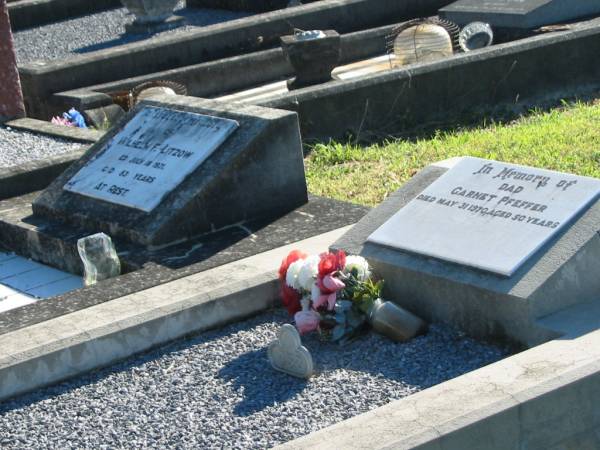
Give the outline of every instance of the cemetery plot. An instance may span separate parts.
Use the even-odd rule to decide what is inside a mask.
[[[55,61],[104,49],[118,48],[127,44],[143,41],[151,42],[176,34],[185,34],[209,25],[225,22],[247,16],[249,14],[216,10],[189,8],[183,9],[179,8],[174,13],[185,18],[185,22],[174,29],[161,31],[157,33],[135,34],[125,33],[125,25],[133,21],[133,17],[124,7],[106,11],[94,13],[33,28],[16,31],[14,35],[17,51],[18,64],[31,63],[38,61]]]
[[[296,116],[292,113],[252,107],[230,109],[226,104],[180,96],[142,103],[97,143],[88,154],[59,177],[33,203],[34,215],[95,231],[103,231],[113,237],[144,246],[174,243],[252,219],[278,217],[305,203],[307,199],[301,144]]]
[[[521,346],[533,346],[553,338],[553,332],[538,323],[538,319],[572,305],[596,301],[600,280],[584,268],[593,264],[600,247],[597,232],[600,180],[528,167],[467,157],[447,164],[428,166],[376,208],[335,244],[334,248],[363,255],[387,282],[387,295],[397,300],[401,306],[427,319],[448,321],[476,336],[491,339],[505,339]]]
[[[130,446],[142,441],[166,447],[215,448],[227,447],[253,449],[269,448],[373,409],[503,358],[507,354],[499,348],[474,341],[445,326],[434,326],[430,333],[405,344],[398,344],[372,333],[345,347],[322,343],[314,336],[304,337],[303,342],[313,353],[319,373],[308,382],[274,371],[267,361],[267,347],[274,338],[278,327],[289,320],[282,310],[266,312],[254,318],[172,344],[113,366],[4,403],[0,413],[6,428],[3,436],[4,442],[36,443],[45,435],[43,423],[53,423],[58,427],[52,438],[57,442],[68,440],[73,446],[106,445],[115,447]],[[72,434],[73,415],[82,408],[97,408],[96,419],[110,425],[111,433],[89,421],[77,422],[79,433]],[[144,422],[144,426],[132,428],[131,424]],[[36,400],[41,394],[46,399],[42,404]],[[33,423],[23,417],[39,419]]]

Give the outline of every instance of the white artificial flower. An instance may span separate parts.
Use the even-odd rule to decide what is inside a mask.
[[[286,274],[286,284],[290,287],[296,290],[300,290],[301,287],[298,280],[298,276],[304,264],[304,260],[300,259],[292,263],[288,268]]]
[[[370,278],[371,275],[369,265],[366,259],[360,256],[352,255],[346,257],[346,264],[343,271],[347,274],[351,273],[354,268],[357,272],[357,278],[361,281],[365,281]]]
[[[307,291],[311,292],[313,286],[316,280],[320,258],[318,255],[312,255],[305,259],[301,269],[298,275],[298,280],[300,287]]]

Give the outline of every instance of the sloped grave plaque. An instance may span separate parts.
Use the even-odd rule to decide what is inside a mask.
[[[239,125],[236,121],[215,117],[154,107],[148,107],[143,109],[130,120],[118,134],[65,184],[64,189],[75,193],[150,212],[160,203],[165,196],[175,188],[194,170],[216,150]]]
[[[467,157],[428,187],[368,237],[371,242],[484,270],[507,276],[511,275],[536,251],[600,194],[600,180],[533,168]]]
[[[494,27],[515,28],[534,28],[546,25],[561,23],[596,14],[600,14],[600,2],[588,0],[459,0],[443,8],[438,12],[441,17],[463,25],[475,21],[480,21],[488,23]]]
[[[51,184],[32,204],[34,216],[67,223],[86,230],[90,233],[104,232],[112,237],[147,246],[173,243],[252,219],[267,217],[276,218],[307,202],[307,194],[297,114],[251,106],[232,106],[222,103],[180,96],[156,98],[141,103],[81,158]]]

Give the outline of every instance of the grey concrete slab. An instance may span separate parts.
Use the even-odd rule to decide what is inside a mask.
[[[531,29],[541,26],[567,22],[573,20],[600,14],[600,3],[586,0],[460,0],[440,9],[439,13],[441,17],[462,25],[476,21],[488,23],[494,27],[517,28]]]
[[[163,96],[140,104],[108,132],[85,156],[56,179],[33,203],[34,216],[67,223],[94,232],[101,230],[116,238],[142,245],[158,245],[176,242],[249,220],[264,218],[277,218],[307,202],[307,194],[302,149],[297,117],[294,113],[251,106],[243,107],[183,96]],[[145,108],[159,108],[217,117],[240,125],[209,157],[178,184],[149,212],[113,202],[81,195],[65,188],[89,162],[102,155],[107,155],[112,141],[133,120],[137,120],[138,111],[143,114]],[[112,170],[135,172],[135,163],[122,164]]]
[[[590,268],[594,266],[600,251],[600,236],[597,225],[600,220],[600,200],[595,200],[590,207],[576,217],[566,229],[558,233],[530,258],[510,277],[504,277],[444,261],[384,247],[367,241],[371,234],[443,174],[448,168],[431,165],[423,170],[366,216],[348,233],[334,244],[333,248],[342,249],[353,254],[360,254],[369,260],[378,274],[386,281],[384,295],[414,313],[429,320],[451,323],[480,338],[507,340],[516,344],[530,347],[554,338],[557,334],[537,324],[537,319],[578,303],[595,301],[600,291],[600,280]]]

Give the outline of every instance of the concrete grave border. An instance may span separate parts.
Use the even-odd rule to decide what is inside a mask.
[[[189,96],[212,98],[221,95],[225,92],[233,92],[293,76],[294,71],[286,59],[281,48],[274,48],[197,64],[189,65],[167,70],[56,93],[49,100],[51,108],[65,110],[73,106],[81,111],[113,104],[113,100],[108,94],[131,89],[145,82],[161,80],[168,80],[183,84],[187,88]],[[341,35],[342,59],[343,64],[380,54],[385,51],[387,39],[396,25],[387,25],[380,27],[354,32]]]
[[[600,308],[600,302],[580,305],[548,317],[541,322],[559,332],[562,337],[363,414],[277,447],[278,450],[320,449],[360,449],[477,450],[556,450],[570,448],[594,450],[600,447]]]
[[[148,41],[132,43],[62,60],[24,64],[19,69],[28,115],[32,117],[43,118],[53,113],[46,108],[46,103],[52,94],[81,87],[152,73],[237,55],[257,50],[271,48],[279,44],[279,36],[292,33],[294,28],[307,29],[319,28],[336,30],[343,33],[394,23],[414,17],[435,14],[440,7],[448,4],[451,0],[323,0],[306,5],[265,13],[204,27],[197,31],[167,35]]]
[[[600,302],[576,306],[542,319],[541,323],[559,333],[562,337],[363,414],[282,445],[277,449],[386,449],[459,450],[484,448],[490,450],[530,449],[597,448],[600,443],[600,415],[597,406],[600,399]],[[276,272],[279,261],[290,249],[299,248],[309,252],[319,252],[347,231],[347,227],[248,258],[0,336],[0,401],[113,363],[166,342],[250,316],[275,305],[278,294]]]
[[[256,102],[260,106],[293,110],[299,114],[303,139],[326,140],[332,138],[345,138],[348,134],[361,135],[387,136],[418,125],[442,120],[449,116],[455,118],[473,118],[492,111],[520,110],[537,103],[585,94],[600,88],[600,60],[594,56],[600,53],[600,20],[581,23],[575,30],[545,34],[458,55],[436,62],[417,64],[355,79],[328,83],[302,89]]]
[[[335,81],[256,101],[257,105],[299,112],[303,141],[343,139],[349,135],[386,136],[425,123],[438,121],[450,116],[459,121],[497,112],[525,110],[533,105],[589,93],[600,88],[600,61],[594,56],[600,52],[600,20],[580,23],[575,29],[532,37],[465,54],[458,54],[445,60],[408,66],[345,81]],[[193,78],[200,86],[192,88],[190,95],[212,98],[253,85],[275,81],[291,75],[291,68],[284,59],[280,48],[238,56],[55,94],[52,103],[61,109],[73,104],[81,109],[92,108],[112,101],[106,93],[121,88],[128,88],[141,82],[161,78],[186,83]],[[377,28],[343,35],[344,63],[383,52],[385,39],[392,26]],[[215,74],[234,74],[225,84],[214,83]],[[367,43],[362,48],[356,44],[363,41]],[[262,70],[255,74],[258,65]]]
[[[45,188],[72,163],[82,156],[90,143],[97,141],[104,133],[99,131],[61,126],[35,119],[23,118],[4,123],[10,128],[53,137],[70,141],[82,143],[81,149],[45,158],[6,168],[0,168],[0,200],[22,195]]]
[[[282,259],[293,249],[300,248],[307,252],[317,253],[328,247],[333,241],[347,230],[349,226],[166,283],[8,333],[0,335],[0,401],[8,398],[117,361],[137,353],[189,334],[203,331],[256,314],[275,305],[278,294],[277,269]]]

